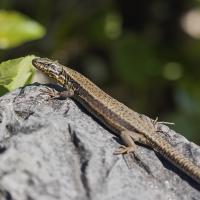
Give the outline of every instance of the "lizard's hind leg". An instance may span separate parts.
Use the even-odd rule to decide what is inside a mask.
[[[122,145],[115,151],[114,152],[115,155],[120,154],[126,154],[126,153],[128,154],[132,152],[132,153],[136,153],[135,152],[137,148],[137,145],[134,143],[136,142],[146,145],[148,145],[148,140],[142,135],[138,133],[132,131],[126,130],[121,132],[120,137],[122,140],[124,144],[125,145]]]

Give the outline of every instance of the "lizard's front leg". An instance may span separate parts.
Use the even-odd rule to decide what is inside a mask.
[[[125,145],[121,145],[114,153],[115,155],[120,154],[124,154],[133,152],[133,154],[136,150],[137,146],[135,143],[136,142],[146,145],[148,145],[149,144],[147,139],[142,135],[136,132],[131,131],[127,130],[125,130],[120,133],[120,137],[122,140],[124,144]]]
[[[69,97],[73,97],[74,95],[74,90],[71,89],[67,90],[66,90],[59,92],[54,89],[47,88],[45,89],[41,89],[40,91],[45,94],[49,95],[50,99],[55,99],[60,98],[65,99]]]

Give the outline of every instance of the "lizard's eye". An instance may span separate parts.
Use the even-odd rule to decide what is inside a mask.
[[[47,68],[49,68],[49,64],[47,62],[45,66]]]

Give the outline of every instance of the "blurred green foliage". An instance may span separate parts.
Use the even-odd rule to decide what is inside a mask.
[[[116,44],[113,45],[115,46],[113,49],[112,59],[118,73],[120,73],[121,78],[123,78],[124,82],[140,87],[146,87],[146,84],[161,73],[161,69],[160,66],[161,64],[159,60],[156,56],[154,47],[147,41],[146,42],[144,38],[130,34],[131,35],[125,35],[118,40]]]
[[[45,29],[38,23],[21,14],[18,12],[14,11],[10,11],[0,10],[0,49],[4,49],[14,47],[28,41],[40,38],[45,35]]]
[[[45,37],[37,41],[30,41],[13,49],[0,50],[0,60],[8,60],[14,57],[20,57],[29,54],[33,54],[42,57],[47,57],[58,60],[64,65],[68,65],[86,75],[113,96],[122,101],[130,107],[137,111],[148,115],[155,119],[158,116],[161,121],[170,121],[176,123],[175,130],[184,134],[190,139],[200,144],[200,80],[199,76],[200,72],[200,32],[197,25],[194,24],[195,20],[200,22],[200,3],[196,0],[188,1],[168,0],[155,0],[151,1],[145,0],[138,1],[134,0],[130,1],[126,0],[121,1],[107,0],[84,1],[78,0],[60,0],[56,1],[50,0],[41,1],[37,0],[33,1],[17,0],[2,0],[0,3],[0,8],[8,11],[13,10],[22,13],[41,24],[46,28],[46,33]]]

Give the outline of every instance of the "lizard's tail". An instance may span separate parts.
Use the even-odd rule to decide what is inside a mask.
[[[149,140],[149,141],[152,145],[156,151],[157,151],[170,161],[181,170],[185,172],[188,176],[192,177],[194,180],[200,184],[200,167],[187,158],[182,154],[180,153],[173,147],[160,136],[157,134],[153,134],[149,135],[146,135],[146,136]]]

